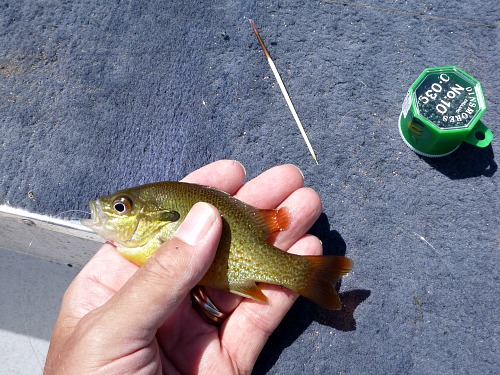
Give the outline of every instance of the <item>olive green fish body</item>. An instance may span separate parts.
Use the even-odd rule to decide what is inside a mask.
[[[352,263],[348,258],[333,256],[300,256],[287,253],[266,242],[272,233],[286,229],[289,222],[288,211],[284,208],[273,210],[261,210],[242,202],[228,194],[219,190],[199,185],[180,182],[159,182],[124,190],[91,202],[92,219],[82,222],[116,245],[118,251],[126,258],[139,265],[144,264],[161,243],[171,238],[194,204],[198,202],[207,202],[217,207],[223,220],[223,229],[221,239],[213,262],[208,271],[199,284],[225,290],[261,301],[267,300],[255,283],[261,282],[285,286],[311,299],[322,306],[332,309],[340,309],[340,302],[334,287],[335,282],[350,270]]]

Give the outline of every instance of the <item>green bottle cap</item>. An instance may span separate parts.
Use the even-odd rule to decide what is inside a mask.
[[[479,81],[462,70],[454,66],[443,66],[445,67],[427,68],[423,72],[411,86],[403,103],[399,124],[401,137],[412,150],[421,155],[431,157],[438,157],[447,155],[456,150],[463,141],[478,147],[486,147],[491,143],[493,136],[492,132],[479,120],[486,110],[484,95]]]

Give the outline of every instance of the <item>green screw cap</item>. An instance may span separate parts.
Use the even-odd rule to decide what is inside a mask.
[[[493,133],[479,120],[486,110],[485,101],[480,82],[456,66],[443,66],[445,67],[427,68],[423,72],[411,86],[403,103],[399,124],[401,137],[412,150],[421,155],[431,157],[439,157],[447,155],[456,150],[463,141],[478,147],[487,147],[493,139]]]

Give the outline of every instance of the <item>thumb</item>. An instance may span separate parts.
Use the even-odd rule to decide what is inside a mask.
[[[185,299],[189,292],[206,273],[212,262],[219,242],[222,229],[222,220],[216,208],[206,203],[197,203],[193,207],[172,238],[157,249],[153,256],[134,275],[107,304],[110,312],[113,317],[114,326],[123,331],[123,327],[129,327],[129,334],[134,335],[130,330],[134,328],[143,335],[146,331],[153,335],[156,331]]]

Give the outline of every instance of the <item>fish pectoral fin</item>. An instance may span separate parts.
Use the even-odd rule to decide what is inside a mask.
[[[231,284],[229,288],[230,292],[241,296],[246,298],[250,298],[257,301],[262,302],[268,302],[267,298],[262,292],[258,286],[252,281],[247,282]]]
[[[171,210],[164,210],[162,211],[156,211],[149,214],[149,218],[153,220],[155,220],[167,222],[175,222],[179,220],[180,219],[180,215],[177,211]]]

